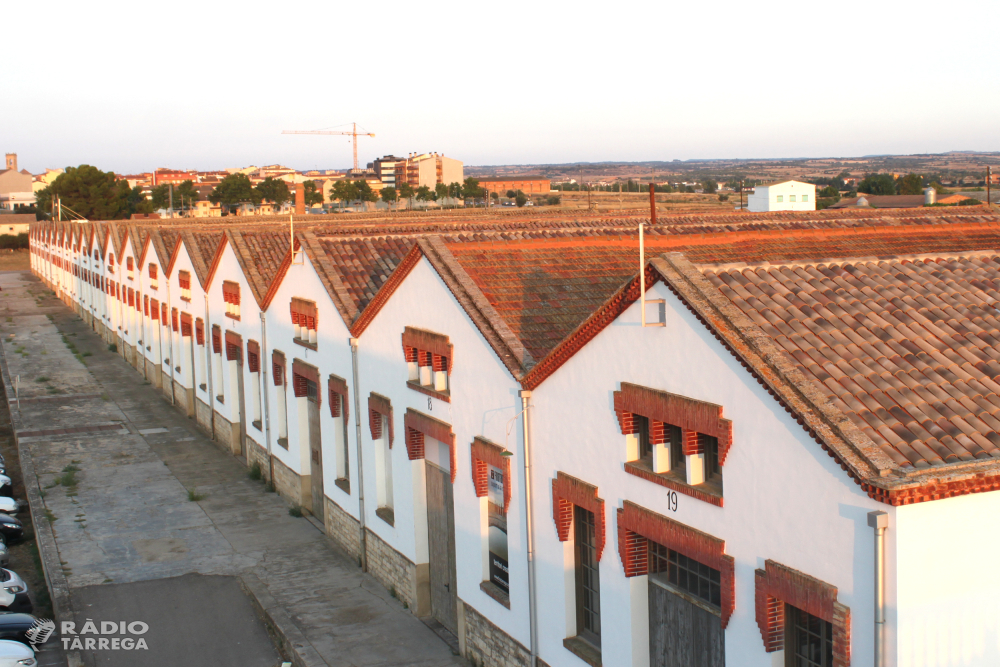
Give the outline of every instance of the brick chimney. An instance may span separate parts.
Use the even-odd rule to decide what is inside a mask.
[[[17,171],[17,153],[7,153],[6,156],[6,169],[11,169]]]
[[[295,186],[295,213],[302,216],[305,212],[305,183],[297,183]]]

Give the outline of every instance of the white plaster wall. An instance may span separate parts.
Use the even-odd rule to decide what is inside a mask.
[[[748,209],[752,212],[783,211],[814,211],[816,204],[816,185],[795,181],[790,181],[769,186],[756,186],[754,192],[748,198]],[[796,202],[789,202],[789,195],[796,195]],[[808,195],[809,202],[801,202],[802,195]],[[776,200],[779,194],[783,199],[781,203]]]
[[[227,241],[211,283],[207,288],[210,323],[206,325],[206,347],[211,350],[211,339],[212,325],[219,325],[222,337],[222,377],[213,377],[213,395],[211,404],[216,413],[238,427],[241,411],[230,364],[226,361],[225,340],[226,331],[234,332],[242,337],[242,371],[244,375],[244,400],[248,402],[251,378],[246,361],[246,340],[261,340],[260,310],[230,243]],[[226,315],[226,306],[223,296],[222,287],[223,281],[231,281],[240,285],[240,320],[235,319]],[[223,394],[224,390],[225,403],[220,403],[215,397]],[[214,364],[209,364],[210,372],[215,373],[217,369]],[[247,421],[248,434],[255,429]]]
[[[520,412],[518,385],[427,260],[422,258],[368,327],[360,341],[360,374],[362,405],[366,411],[369,392],[374,391],[391,399],[395,418],[395,440],[392,451],[395,513],[395,529],[375,516],[375,503],[366,503],[368,525],[389,544],[415,562],[427,563],[426,513],[423,484],[423,461],[409,461],[406,450],[404,416],[408,407],[450,424],[456,436],[456,472],[454,486],[458,597],[481,612],[504,631],[528,647],[527,575],[523,505],[518,499],[523,492],[523,451],[519,421],[514,422],[506,447],[515,454],[511,459],[511,504],[508,519],[508,537],[511,610],[506,609],[479,589],[483,578],[481,504],[475,494],[471,473],[471,443],[475,436],[482,436],[504,446],[506,424]],[[400,338],[407,325],[447,335],[454,348],[453,372],[450,378],[451,404],[406,387],[408,373]],[[374,498],[376,468],[366,414],[362,433],[365,450],[366,498]],[[436,442],[428,437],[426,447],[431,448]]]
[[[169,283],[170,308],[178,308],[179,313],[186,313],[191,317],[192,333],[190,340],[183,337],[179,331],[175,336],[177,343],[177,361],[173,364],[182,368],[179,373],[175,371],[175,377],[185,388],[190,389],[206,381],[196,377],[198,372],[198,355],[203,353],[203,349],[197,345],[195,329],[195,323],[198,318],[205,319],[204,292],[201,287],[187,248],[183,241],[179,241],[180,245],[169,277],[161,278],[161,282]],[[187,271],[191,279],[191,299],[187,302],[181,298],[182,291],[179,282],[180,271]],[[186,366],[183,355],[189,353],[184,349],[189,349],[192,356],[190,368]],[[207,392],[200,393],[196,391],[196,395],[207,403]]]
[[[617,550],[616,511],[626,499],[726,541],[726,552],[735,558],[735,611],[726,630],[726,659],[734,664],[770,667],[772,658],[764,649],[754,611],[754,572],[768,557],[838,587],[839,601],[852,609],[852,664],[871,664],[873,603],[873,535],[865,516],[872,510],[888,511],[892,525],[893,508],[872,501],[792,419],[661,283],[646,294],[666,300],[666,327],[641,329],[638,304],[630,308],[534,391],[532,419],[538,586],[541,656],[549,665],[579,665],[579,660],[562,646],[568,620],[562,604],[568,598],[565,547],[559,543],[552,517],[551,481],[560,470],[597,486],[606,504],[607,543],[601,562],[601,589],[603,657],[606,666],[632,665],[632,622],[646,623],[630,615],[633,598]],[[724,509],[682,494],[675,513],[667,508],[668,489],[624,472],[625,446],[613,409],[612,394],[625,381],[723,405],[725,417],[733,421],[734,441],[724,467]]]
[[[898,665],[917,667],[1000,665],[1000,582],[994,574],[992,564],[1000,550],[1000,537],[996,517],[1000,515],[1000,492],[989,492],[899,507],[896,512],[896,523],[889,526],[898,548],[897,603],[889,606],[888,623],[898,625]]]
[[[296,400],[291,386],[293,362],[296,358],[319,369],[318,391],[323,395],[320,410],[321,438],[324,468],[324,494],[357,519],[358,513],[358,492],[355,447],[355,420],[357,413],[354,394],[353,367],[348,329],[305,252],[289,268],[266,312],[267,350],[262,347],[262,368],[266,373],[264,389],[268,392],[268,401],[271,424],[272,454],[299,475],[311,475],[309,450],[300,446],[301,439]],[[349,477],[351,484],[350,496],[334,484],[338,474],[336,462],[343,450],[337,448],[336,430],[343,432],[342,419],[335,420],[330,413],[328,385],[327,381],[330,373],[347,380],[349,420],[347,425]],[[293,297],[316,302],[317,308],[317,347],[315,351],[294,342],[294,328],[291,323],[290,304]],[[278,401],[282,400],[282,394],[274,384],[271,369],[272,350],[284,352],[287,366],[288,450],[278,445]],[[362,427],[367,429],[367,396],[361,402]]]

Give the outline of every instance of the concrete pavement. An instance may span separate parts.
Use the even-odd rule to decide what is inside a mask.
[[[178,413],[65,305],[38,297],[46,287],[28,274],[0,274],[0,318],[12,317],[0,325],[8,373],[21,376],[20,443],[30,454],[50,514],[60,562],[76,613],[87,600],[108,600],[89,588],[162,579],[190,574],[238,576],[273,625],[284,625],[293,645],[285,647],[300,665],[461,665],[467,663],[369,576],[306,519],[289,516],[286,502],[246,476],[246,467],[202,435],[193,422]],[[71,468],[77,468],[68,485],[59,482]],[[201,623],[212,628],[213,619],[203,613]]]

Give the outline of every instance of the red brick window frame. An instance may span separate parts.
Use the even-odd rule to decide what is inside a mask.
[[[163,326],[170,326],[168,319],[168,307],[165,302],[161,302],[160,306],[161,314],[161,319]]]
[[[381,439],[383,430],[381,417],[385,417],[388,423],[388,431],[389,447],[392,447],[394,436],[393,414],[391,402],[389,398],[371,391],[368,401],[370,434],[373,440],[377,440]]]
[[[298,398],[308,397],[308,382],[313,382],[317,388],[316,395],[317,404],[321,406],[322,400],[322,394],[318,387],[320,387],[318,370],[316,367],[306,364],[300,360],[294,358],[292,367],[293,379],[293,388],[294,396]]]
[[[315,349],[317,342],[318,313],[316,303],[298,298],[292,298],[290,305],[291,316],[294,333],[294,342]]]
[[[606,526],[604,506],[604,500],[598,497],[598,488],[579,479],[559,471],[556,478],[552,480],[553,514],[559,541],[564,542],[570,538],[574,514],[573,507],[577,506],[592,512],[595,518],[596,547],[597,561],[601,559],[606,540]]]
[[[336,418],[343,417],[345,426],[349,419],[349,401],[347,380],[331,374],[328,379],[328,387],[331,417]]]
[[[724,630],[735,609],[735,562],[733,557],[725,554],[725,541],[714,537],[674,520],[625,500],[623,508],[617,509],[618,551],[627,577],[639,576],[648,574],[648,541],[654,542],[719,571],[721,588],[721,625]]]
[[[241,361],[242,353],[242,338],[237,334],[226,330],[225,335],[225,343],[226,357],[227,361]]]
[[[784,649],[785,625],[785,603],[832,624],[833,628],[833,667],[850,667],[850,609],[837,601],[838,588],[799,571],[768,559],[764,569],[755,570],[755,606],[756,618],[767,653]]]
[[[454,360],[453,347],[448,336],[413,327],[406,327],[402,335],[402,345],[408,368],[408,386],[416,390],[450,402],[450,377]]]
[[[284,385],[285,372],[286,362],[284,354],[280,351],[274,350],[272,353],[272,371],[273,381],[275,386],[280,386]]]
[[[256,341],[250,340],[247,343],[247,361],[248,371],[251,373],[260,373],[260,346]]]
[[[177,308],[172,308],[171,313],[171,322],[173,331],[176,333],[180,331],[179,318],[179,312]]]
[[[148,266],[148,272],[150,283],[150,287],[153,289],[157,289],[158,273],[158,268],[156,264],[150,263]]]
[[[409,460],[420,460],[425,458],[425,437],[429,437],[444,443],[449,446],[449,461],[451,482],[455,482],[457,469],[456,460],[456,446],[455,437],[451,425],[409,408],[404,416],[404,425],[406,429],[406,447]]]
[[[193,321],[191,315],[188,313],[180,313],[180,326],[181,336],[189,338],[192,337],[193,325]]]
[[[144,296],[143,301],[147,316],[151,317],[152,320],[158,321],[160,318],[160,302],[156,299],[149,299],[148,296]]]
[[[135,293],[133,288],[128,288],[127,299],[128,306],[131,308],[135,308]]]
[[[212,330],[212,341],[213,353],[218,354],[222,354],[222,335],[220,327],[217,325],[213,325]]]
[[[484,438],[477,436],[473,441],[471,448],[472,479],[477,498],[487,497],[489,489],[489,467],[492,466],[500,469],[504,475],[503,496],[503,513],[508,513],[511,496],[511,478],[510,474],[511,464],[511,457],[504,448]]]
[[[178,272],[178,281],[181,292],[181,300],[191,302],[191,279],[190,272],[182,270]]]
[[[129,274],[128,277],[130,280],[133,279],[134,265],[133,257],[130,256],[126,258],[126,267]]]
[[[663,444],[667,436],[667,425],[680,427],[682,452],[685,456],[705,453],[706,436],[718,440],[718,462],[721,469],[724,464],[732,444],[732,421],[724,418],[722,406],[663,391],[623,382],[620,390],[613,393],[613,405],[618,421],[620,432],[624,435],[632,435],[638,432],[637,414],[648,419],[650,444]],[[625,467],[626,472],[712,504],[723,507],[722,494],[708,492],[704,489],[693,487],[667,473],[657,473],[639,461],[626,461]]]
[[[148,295],[143,295],[143,310],[146,317],[151,317],[150,310],[150,301]],[[159,319],[155,315],[152,319]],[[154,311],[158,308],[154,305]],[[154,304],[157,304],[156,300],[154,300]]]
[[[240,319],[240,285],[232,281],[223,281],[222,286],[223,296],[226,309],[226,316],[236,319]]]
[[[196,343],[200,346],[205,346],[205,333],[204,322],[201,318],[197,318],[195,322]]]

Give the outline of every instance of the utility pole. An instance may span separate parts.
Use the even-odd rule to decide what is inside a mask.
[[[740,192],[741,198],[740,202],[741,202],[740,210],[742,211],[744,208],[744,193],[743,195],[744,187],[744,183],[742,178],[740,181]]]
[[[987,166],[986,175],[987,199],[987,204],[988,210],[991,210],[992,205],[990,196],[991,192],[991,166]]]
[[[173,183],[168,184],[169,192],[169,201],[168,216],[173,219]]]

